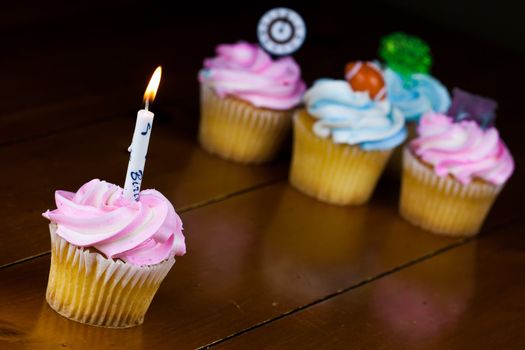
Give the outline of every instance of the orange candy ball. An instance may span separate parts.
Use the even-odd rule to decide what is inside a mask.
[[[345,67],[345,77],[354,91],[368,91],[371,98],[375,100],[383,100],[386,96],[386,91],[384,79],[382,73],[373,63],[369,62],[356,61],[348,63]]]

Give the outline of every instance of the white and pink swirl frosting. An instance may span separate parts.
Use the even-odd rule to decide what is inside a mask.
[[[185,239],[182,233],[182,222],[169,201],[159,192],[155,190],[145,190],[141,192],[139,201],[130,200],[124,197],[122,188],[98,179],[94,179],[83,185],[76,193],[64,191],[55,191],[55,197],[57,209],[45,212],[44,217],[57,224],[57,234],[71,244],[81,247],[93,247],[109,258],[119,259],[135,265],[153,265],[176,255],[184,255],[186,251]]]
[[[204,59],[204,67],[199,74],[199,82],[209,84],[220,97],[233,96],[259,107],[277,110],[285,110],[294,108],[300,103],[306,86],[301,77],[301,69],[291,56],[274,60],[263,50],[259,46],[241,41],[235,44],[225,44],[217,46],[216,51],[217,57]]]
[[[468,121],[454,122],[451,117],[442,114],[431,112],[423,116],[418,127],[418,137],[409,144],[413,151],[425,162],[434,166],[434,170],[438,176],[452,175],[463,184],[468,184],[475,178],[484,180],[495,185],[503,185],[512,174],[514,169],[514,161],[508,149],[501,139],[497,130],[493,127],[484,130],[475,121]]]

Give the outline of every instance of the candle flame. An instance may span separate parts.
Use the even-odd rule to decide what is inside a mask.
[[[144,101],[147,107],[152,100],[154,100],[160,83],[161,78],[162,70],[161,66],[158,66],[154,72],[149,82],[145,92],[144,95]]]

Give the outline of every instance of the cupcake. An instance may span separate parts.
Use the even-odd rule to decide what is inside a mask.
[[[428,112],[445,113],[450,106],[451,100],[447,89],[435,78],[429,74],[432,62],[429,46],[419,38],[401,33],[393,33],[383,38],[379,53],[385,63],[383,71],[385,80],[387,96],[392,105],[399,109],[404,115],[408,133],[407,142],[416,136],[416,127],[422,115]],[[393,155],[389,165],[389,170],[398,177],[401,172],[402,164],[402,152],[400,147]]]
[[[497,196],[514,170],[514,161],[508,149],[500,137],[496,128],[490,125],[490,119],[496,106],[494,102],[459,90],[455,90],[453,104],[447,115],[431,112],[423,116],[418,127],[418,136],[404,150],[402,185],[400,203],[400,214],[410,222],[435,233],[457,236],[469,236],[477,234]]]
[[[99,326],[121,328],[139,325],[143,322],[145,313],[162,281],[175,262],[174,256],[185,254],[185,241],[182,231],[182,222],[169,201],[157,190],[145,190],[141,192],[139,201],[130,200],[124,197],[122,188],[97,179],[84,184],[76,193],[56,190],[55,197],[57,209],[45,212],[43,216],[50,220],[51,248],[51,265],[46,295],[47,303],[58,313],[70,319],[83,323]]]
[[[403,114],[392,106],[381,90],[375,88],[377,80],[382,81],[381,71],[372,63],[355,62],[347,66],[346,80],[320,79],[306,93],[304,97],[305,108],[296,112],[294,119],[294,134],[293,155],[290,176],[290,183],[301,191],[324,202],[341,205],[354,204],[362,204],[368,201],[387,161],[395,147],[405,141],[406,133]]]
[[[204,66],[199,75],[201,94],[201,116],[199,130],[199,141],[204,149],[225,159],[246,163],[258,164],[272,160],[280,149],[289,131],[293,112],[300,102],[305,89],[305,84],[302,80],[299,66],[290,56],[274,60],[258,46],[244,42],[233,44],[219,45],[216,49],[217,57],[204,60]]]

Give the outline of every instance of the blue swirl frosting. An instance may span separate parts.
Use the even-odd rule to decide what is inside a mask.
[[[392,149],[402,143],[406,138],[407,134],[403,114],[391,105],[387,100],[377,101],[370,99],[368,92],[354,92],[346,80],[321,79],[315,82],[313,86],[304,94],[304,100],[308,113],[318,120],[313,124],[313,133],[322,138],[327,138],[331,136],[334,143],[354,145],[359,145],[362,149],[367,151]]]
[[[397,73],[387,67],[383,72],[387,91],[387,97],[394,107],[398,108],[404,115],[407,122],[417,121],[425,113],[431,111],[442,113],[446,112],[450,106],[451,102],[450,96],[446,88],[436,79],[431,76],[424,74],[413,74],[408,81],[404,81],[402,77]]]

